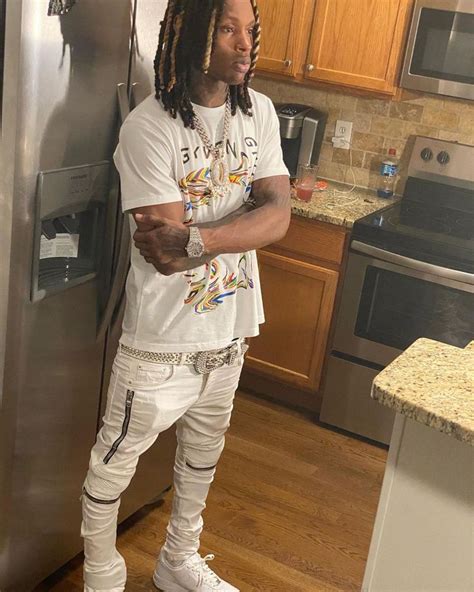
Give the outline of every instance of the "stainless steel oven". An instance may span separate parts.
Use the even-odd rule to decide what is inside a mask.
[[[402,74],[401,86],[405,88],[474,100],[474,0],[416,0]]]
[[[370,360],[377,365],[385,366],[421,336],[463,348],[472,340],[474,328],[474,274],[441,267],[393,253],[353,240],[346,279],[347,285],[342,306],[338,332],[334,344],[334,349],[349,352],[358,359]]]
[[[321,415],[322,421],[381,442],[389,443],[395,414],[370,398],[370,385],[377,374],[420,336],[462,347],[466,346],[474,337],[474,276],[464,272],[438,267],[358,242],[352,241],[342,299],[329,367]]]
[[[405,195],[401,201],[356,222],[352,234],[348,262],[326,379],[320,419],[324,422],[384,443],[389,443],[395,413],[370,399],[370,391],[374,377],[418,338],[425,337],[463,348],[474,339],[474,170],[474,147],[419,137],[415,143]]]

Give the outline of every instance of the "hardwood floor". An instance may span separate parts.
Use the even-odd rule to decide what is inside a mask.
[[[387,454],[385,449],[320,426],[304,415],[239,392],[227,442],[208,501],[201,552],[217,554],[211,567],[245,592],[347,592],[360,590]],[[127,561],[129,573],[127,592],[152,592],[151,574],[154,568],[155,556],[162,543],[170,508],[171,494],[167,494],[163,502],[143,509],[120,526],[118,546]],[[82,592],[82,558],[78,557],[36,589],[36,592]]]

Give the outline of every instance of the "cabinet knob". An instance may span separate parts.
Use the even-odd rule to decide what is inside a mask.
[[[306,69],[308,72],[312,72],[315,68],[316,67],[312,64],[308,64],[306,65]]]
[[[287,60],[284,61],[284,63],[285,67],[290,68],[292,64],[292,60],[287,59]]]

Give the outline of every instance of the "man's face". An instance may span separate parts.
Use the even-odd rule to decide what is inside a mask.
[[[223,82],[229,85],[239,85],[243,83],[250,66],[255,22],[255,18],[252,5],[250,0],[226,0],[222,16],[217,26],[214,48],[208,73],[209,78]]]

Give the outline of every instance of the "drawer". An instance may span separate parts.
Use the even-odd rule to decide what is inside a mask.
[[[314,220],[309,220],[293,215],[288,232],[284,239],[272,245],[272,248],[281,249],[290,253],[302,255],[334,263],[340,265],[343,259],[345,243],[348,232],[346,228]]]

